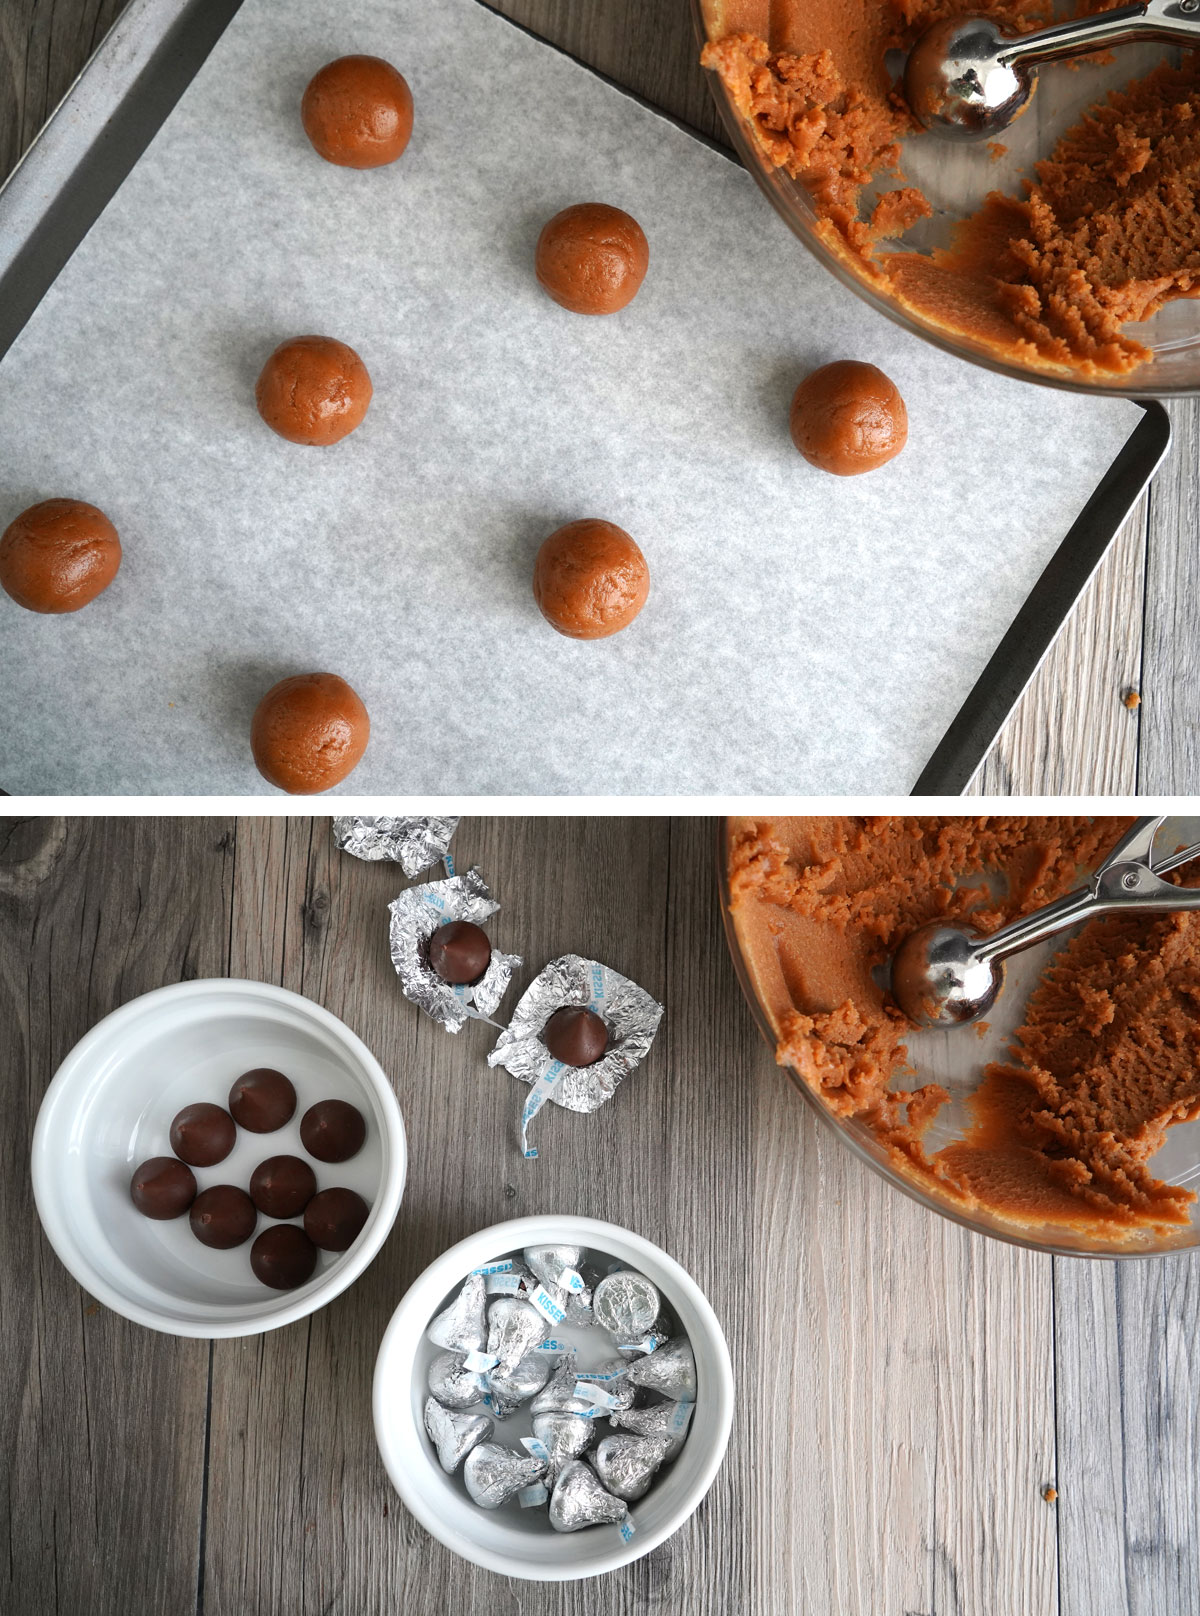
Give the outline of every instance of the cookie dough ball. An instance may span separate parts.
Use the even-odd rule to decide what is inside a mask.
[[[591,315],[612,314],[631,302],[643,282],[649,263],[648,241],[637,221],[620,209],[596,202],[572,206],[555,215],[543,228],[536,247],[535,268],[538,281],[555,302],[576,313]]]
[[[370,721],[363,703],[348,683],[332,673],[312,673],[288,677],[273,686],[259,702],[252,721],[251,744],[257,770],[273,785],[294,795],[323,792],[344,780],[360,762],[369,740]]]
[[[630,624],[645,604],[649,590],[649,571],[644,556],[631,536],[611,522],[584,518],[561,527],[544,541],[535,560],[533,594],[544,617],[560,634],[579,639],[595,639],[612,635]]]
[[[790,433],[797,450],[815,467],[843,477],[875,469],[894,458],[904,448],[907,437],[907,412],[902,398],[894,383],[875,366],[857,361],[837,361],[817,369],[802,382],[794,394],[790,412]]]
[[[330,62],[314,76],[304,94],[301,111],[304,130],[317,153],[330,163],[362,170],[382,166],[397,160],[407,146],[413,128],[413,103],[409,86],[401,74],[385,60],[374,56],[350,55]]]
[[[312,446],[330,446],[349,435],[364,419],[373,394],[370,377],[359,355],[349,346],[333,338],[307,334],[290,340],[277,347],[264,366],[254,390],[261,419],[275,432],[291,442]]]
[[[94,599],[113,581],[121,562],[121,547],[116,528],[97,507],[76,499],[54,498],[32,506],[16,517],[0,538],[0,584],[17,604],[34,612],[58,614],[76,611]]]

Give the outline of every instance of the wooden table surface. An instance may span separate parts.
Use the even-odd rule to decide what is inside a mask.
[[[492,1033],[479,1023],[449,1037],[402,997],[387,953],[387,903],[406,882],[395,866],[362,864],[334,850],[327,819],[0,820],[0,1060],[6,1105],[0,1160],[0,1610],[12,1616],[300,1616],[308,1614],[675,1616],[1193,1616],[1200,1607],[1200,1285],[1192,1258],[1119,1263],[1047,1258],[965,1232],[888,1187],[818,1122],[760,1042],[727,959],[716,892],[714,823],[696,819],[464,819],[454,843],[459,868],[476,861],[504,905],[491,935],[527,958],[516,991],[545,960],[570,949],[605,960],[662,999],[666,1017],[644,1067],[591,1119],[548,1107],[538,1122],[539,1160],[524,1163],[515,1142],[520,1085],[484,1064]],[[66,1274],[39,1230],[32,1202],[27,1155],[39,1098],[60,1060],[96,1019],[142,992],[179,980],[226,974],[277,982],[321,1002],[366,1040],[394,1082],[410,1136],[411,1172],[396,1229],[362,1279],[312,1319],[255,1339],[210,1344],[153,1334],[100,1307]],[[470,1231],[515,1215],[558,1210],[613,1219],[664,1246],[689,1269],[713,1302],[730,1341],[740,1399],[730,1452],[711,1494],[685,1529],[626,1572],[578,1585],[522,1585],[471,1568],[426,1536],[393,1495],[373,1442],[369,1387],[378,1340],[401,1293],[434,1256]]]
[[[1200,403],[1183,401],[1170,407],[1176,441],[1169,461],[1111,549],[1097,577],[970,788],[975,792],[1060,794],[1183,793],[1200,789],[1200,738],[1195,693],[1200,683],[1200,513],[1194,494],[1195,468],[1200,455]],[[491,0],[497,8],[692,126],[724,142],[724,134],[698,65],[688,0]],[[0,0],[0,179],[9,171],[122,7],[125,0]],[[1131,689],[1141,692],[1141,706],[1131,713],[1121,699]],[[763,201],[764,228],[771,227],[768,205]]]

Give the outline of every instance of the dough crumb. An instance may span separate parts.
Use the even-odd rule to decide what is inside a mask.
[[[1130,712],[1134,711],[1141,705],[1141,696],[1139,691],[1132,689],[1127,690],[1122,698],[1123,704]]]
[[[1057,1489],[1053,1486],[1048,1486],[1043,1489],[1042,1496],[1047,1503],[1054,1503],[1058,1498]]]

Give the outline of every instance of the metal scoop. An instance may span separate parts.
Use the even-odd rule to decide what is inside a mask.
[[[1200,47],[1200,0],[1146,0],[1087,17],[1069,20],[1023,36],[1007,36],[986,15],[950,18],[934,24],[916,41],[907,59],[904,80],[905,97],[915,117],[931,132],[954,141],[992,138],[1004,131],[1030,100],[1035,87],[1037,69],[1046,62],[1067,59],[1129,43],[1151,41]]]
[[[893,954],[890,990],[905,1015],[919,1026],[946,1027],[971,1023],[990,1010],[1004,982],[1003,959],[1084,921],[1115,912],[1174,911],[1200,909],[1200,889],[1180,888],[1161,877],[1200,855],[1200,842],[1151,864],[1151,854],[1155,837],[1165,815],[1138,819],[1091,876],[1087,885],[983,938],[966,926],[932,922],[913,931]]]

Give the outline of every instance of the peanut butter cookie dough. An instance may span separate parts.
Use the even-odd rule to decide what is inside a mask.
[[[628,626],[640,612],[649,594],[649,570],[644,555],[630,535],[614,523],[588,517],[559,528],[543,542],[535,562],[532,593],[543,616],[560,634],[577,639],[607,638]]]
[[[719,73],[769,163],[802,180],[813,196],[827,244],[879,281],[881,291],[942,328],[1015,362],[1114,376],[1133,370],[1150,352],[1121,326],[1146,319],[1168,300],[1200,292],[1200,221],[1194,185],[1197,120],[1200,116],[1200,53],[1191,53],[1181,68],[1162,66],[1094,108],[1061,139],[1019,198],[993,192],[979,211],[959,225],[950,246],[932,254],[877,251],[881,239],[898,237],[933,210],[919,189],[901,185],[880,195],[869,217],[861,217],[860,198],[871,181],[897,171],[901,139],[920,131],[884,65],[887,51],[905,51],[927,26],[963,7],[932,0],[706,0],[709,40],[701,59]],[[1043,25],[1050,15],[1042,0],[1011,0],[983,8],[1003,27],[1015,33]],[[1103,0],[1083,0],[1080,12],[1103,10]]]
[[[330,62],[316,74],[305,90],[301,110],[304,129],[317,154],[332,164],[360,169],[376,168],[393,162],[404,152],[411,137],[414,113],[412,95],[405,79],[388,61],[369,55],[350,55]]]
[[[0,538],[0,586],[20,606],[39,613],[56,614],[75,612],[96,598],[115,578],[123,556],[117,529],[99,508],[78,499],[56,498],[31,506],[14,519]]]
[[[322,672],[291,676],[270,687],[253,714],[251,733],[252,756],[259,771],[274,786],[291,794],[311,794],[328,790],[346,778],[360,762],[370,738],[369,713],[354,689],[343,679],[331,673]]]
[[[1017,1227],[1064,1226],[1112,1241],[1187,1224],[1194,1193],[1157,1179],[1149,1164],[1171,1123],[1200,1118],[1200,914],[1105,918],[1091,922],[1057,954],[1032,995],[1007,1062],[992,1064],[968,1104],[970,1120],[962,1141],[929,1151],[923,1136],[949,1096],[938,1084],[904,1085],[911,1027],[873,974],[909,931],[930,918],[966,916],[984,934],[1066,893],[1115,841],[1129,820],[1069,818],[846,818],[731,819],[727,851],[732,914],[751,979],[777,1037],[777,1060],[791,1068],[837,1117],[867,1126],[901,1171],[967,1207],[980,1207]]]
[[[878,367],[857,361],[834,361],[809,374],[798,386],[791,402],[789,424],[794,446],[812,466],[841,477],[856,475],[881,467],[900,453],[907,440],[907,411],[896,385]]]
[[[614,313],[627,306],[639,291],[649,266],[649,245],[639,223],[624,211],[605,204],[584,202],[560,211],[544,225],[535,249],[535,272],[540,285],[554,301],[572,312],[594,316]]]
[[[366,367],[354,349],[336,339],[318,335],[304,335],[285,341],[269,356],[256,385],[256,402],[261,418],[277,434],[294,443],[310,446],[329,446],[348,436],[364,419],[374,391]]]

